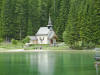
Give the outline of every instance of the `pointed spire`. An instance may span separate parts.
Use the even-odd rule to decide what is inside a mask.
[[[49,17],[48,26],[52,26],[52,23],[51,18],[49,13]]]
[[[52,27],[53,26],[51,20],[50,14],[49,13],[49,17],[48,26],[47,24],[48,29],[53,30]]]
[[[49,13],[49,18],[48,25],[52,25],[50,14]]]

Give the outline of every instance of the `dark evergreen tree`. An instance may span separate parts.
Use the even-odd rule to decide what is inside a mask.
[[[5,0],[5,4],[3,8],[4,9],[3,12],[3,19],[2,23],[3,21],[4,31],[4,35],[5,39],[9,41],[10,39],[14,37],[14,30],[13,32],[14,28],[14,13],[15,7],[14,9],[15,5],[15,2],[11,0]]]
[[[16,28],[16,38],[22,40],[22,38],[23,38],[27,35],[27,31],[28,19],[28,1],[26,0],[17,0],[16,3],[16,8],[15,12],[16,16],[15,14],[16,18],[16,22],[15,20]]]
[[[59,39],[57,40],[62,41],[63,41],[63,36],[62,38],[63,34],[64,30],[65,32],[65,24],[67,23],[69,11],[69,0],[62,0],[60,6],[59,14],[56,19],[55,28],[57,34]]]
[[[0,0],[0,38],[2,38],[3,31],[2,20],[2,14],[3,2],[4,1]]]
[[[93,6],[94,4],[94,8],[93,12],[94,10],[93,14],[94,13],[92,21],[93,21],[94,29],[95,29],[94,32],[95,43],[100,44],[100,0],[95,0]]]
[[[40,15],[40,25],[42,26],[46,26],[48,22],[49,11],[48,8],[48,1],[46,0],[42,0],[41,2]]]
[[[28,9],[29,9],[28,12],[28,28],[27,35],[35,35],[35,34],[39,28],[40,26],[40,2],[39,1],[41,0],[34,0],[36,1],[30,0],[29,1],[29,2],[28,6],[29,4]]]

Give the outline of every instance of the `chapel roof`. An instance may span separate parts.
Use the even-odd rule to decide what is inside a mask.
[[[50,30],[50,29],[47,28],[49,27],[40,27],[40,28],[36,34],[37,35],[48,35],[48,34]]]

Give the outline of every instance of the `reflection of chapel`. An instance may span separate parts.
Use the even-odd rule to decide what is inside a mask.
[[[33,44],[56,44],[57,35],[55,33],[52,27],[53,27],[50,16],[49,15],[49,19],[47,27],[40,27],[40,28],[36,34],[35,36],[29,36],[30,40],[30,43]]]

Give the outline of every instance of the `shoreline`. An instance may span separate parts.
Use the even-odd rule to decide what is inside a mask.
[[[9,53],[12,52],[10,53],[15,52],[88,52],[86,53],[91,52],[97,52],[94,50],[30,50],[18,49],[14,49],[10,50],[3,50],[5,51],[1,50],[0,53],[5,53],[3,52],[7,53],[7,52]],[[99,52],[100,52],[100,51],[99,50]]]

